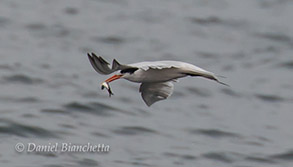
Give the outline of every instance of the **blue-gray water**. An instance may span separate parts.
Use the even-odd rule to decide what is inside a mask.
[[[76,167],[80,166],[123,167],[141,166],[152,167],[203,166],[232,167],[291,167],[293,163],[293,30],[293,0],[189,0],[184,1],[170,0],[48,0],[0,0],[0,157],[0,166],[11,167]],[[115,96],[109,98],[106,91],[100,90],[99,84],[108,77],[99,75],[92,69],[86,56],[86,52],[97,52],[110,62],[114,57],[122,63],[131,63],[148,60],[177,60],[189,62],[226,77],[220,79],[229,84],[231,88],[200,78],[185,78],[176,83],[174,94],[167,100],[159,102],[148,108],[142,100],[138,91],[139,85],[122,80],[111,84]],[[67,143],[82,144],[105,144],[110,146],[110,151],[105,153],[19,153],[14,150],[17,143],[30,144]]]

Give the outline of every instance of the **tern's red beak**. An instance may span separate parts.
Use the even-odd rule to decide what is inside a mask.
[[[107,82],[108,83],[118,79],[122,77],[122,75],[113,75],[113,76],[105,80],[105,82]]]

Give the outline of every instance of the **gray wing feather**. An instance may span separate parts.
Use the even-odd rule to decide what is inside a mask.
[[[106,75],[111,73],[115,71],[116,70],[110,69],[109,64],[109,63],[101,57],[100,56],[96,56],[94,53],[90,54],[88,52],[88,57],[91,64],[96,71],[97,72],[101,74]]]
[[[173,92],[174,86],[171,80],[167,82],[147,83],[142,83],[140,86],[139,90],[144,101],[147,105],[147,106],[151,106],[153,104],[158,101],[167,99]]]
[[[98,56],[94,53],[87,53],[88,57],[91,64],[95,70],[97,72],[101,74],[106,75],[110,74],[118,70],[121,70],[129,68],[133,68],[133,67],[126,65],[121,65],[118,61],[114,59],[112,63],[112,68],[110,68],[109,63],[100,56]]]

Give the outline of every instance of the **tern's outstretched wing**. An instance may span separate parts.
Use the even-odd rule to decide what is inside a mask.
[[[106,75],[111,73],[117,70],[114,69],[110,69],[109,64],[108,62],[101,57],[100,56],[96,56],[94,53],[90,54],[88,52],[88,57],[91,64],[95,70],[97,72],[101,74]]]
[[[112,63],[112,68],[110,68],[109,63],[100,56],[98,56],[94,53],[88,53],[88,57],[91,64],[95,70],[96,71],[101,74],[106,75],[110,74],[118,70],[124,70],[122,69],[132,68],[132,67],[125,65],[121,65],[118,61],[114,59]]]
[[[143,83],[140,85],[139,92],[141,92],[141,95],[145,103],[149,106],[150,106],[154,103],[160,100],[164,100],[168,98],[173,92],[174,86],[171,80],[167,82],[147,83]]]

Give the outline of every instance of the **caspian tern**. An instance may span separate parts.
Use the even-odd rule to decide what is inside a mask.
[[[101,57],[93,53],[88,53],[89,60],[95,71],[101,74],[106,75],[110,74],[116,71],[118,71],[115,75],[105,80],[102,84],[102,89],[106,87],[111,97],[112,92],[108,83],[121,78],[134,82],[141,83],[139,90],[143,99],[147,106],[150,106],[157,101],[167,99],[173,92],[174,86],[172,82],[179,78],[190,76],[199,76],[213,80],[221,84],[228,86],[228,85],[218,80],[214,73],[210,72],[191,64],[183,62],[177,61],[164,61],[142,62],[125,65],[120,64],[117,60],[113,59],[112,66],[110,69],[109,63]]]

